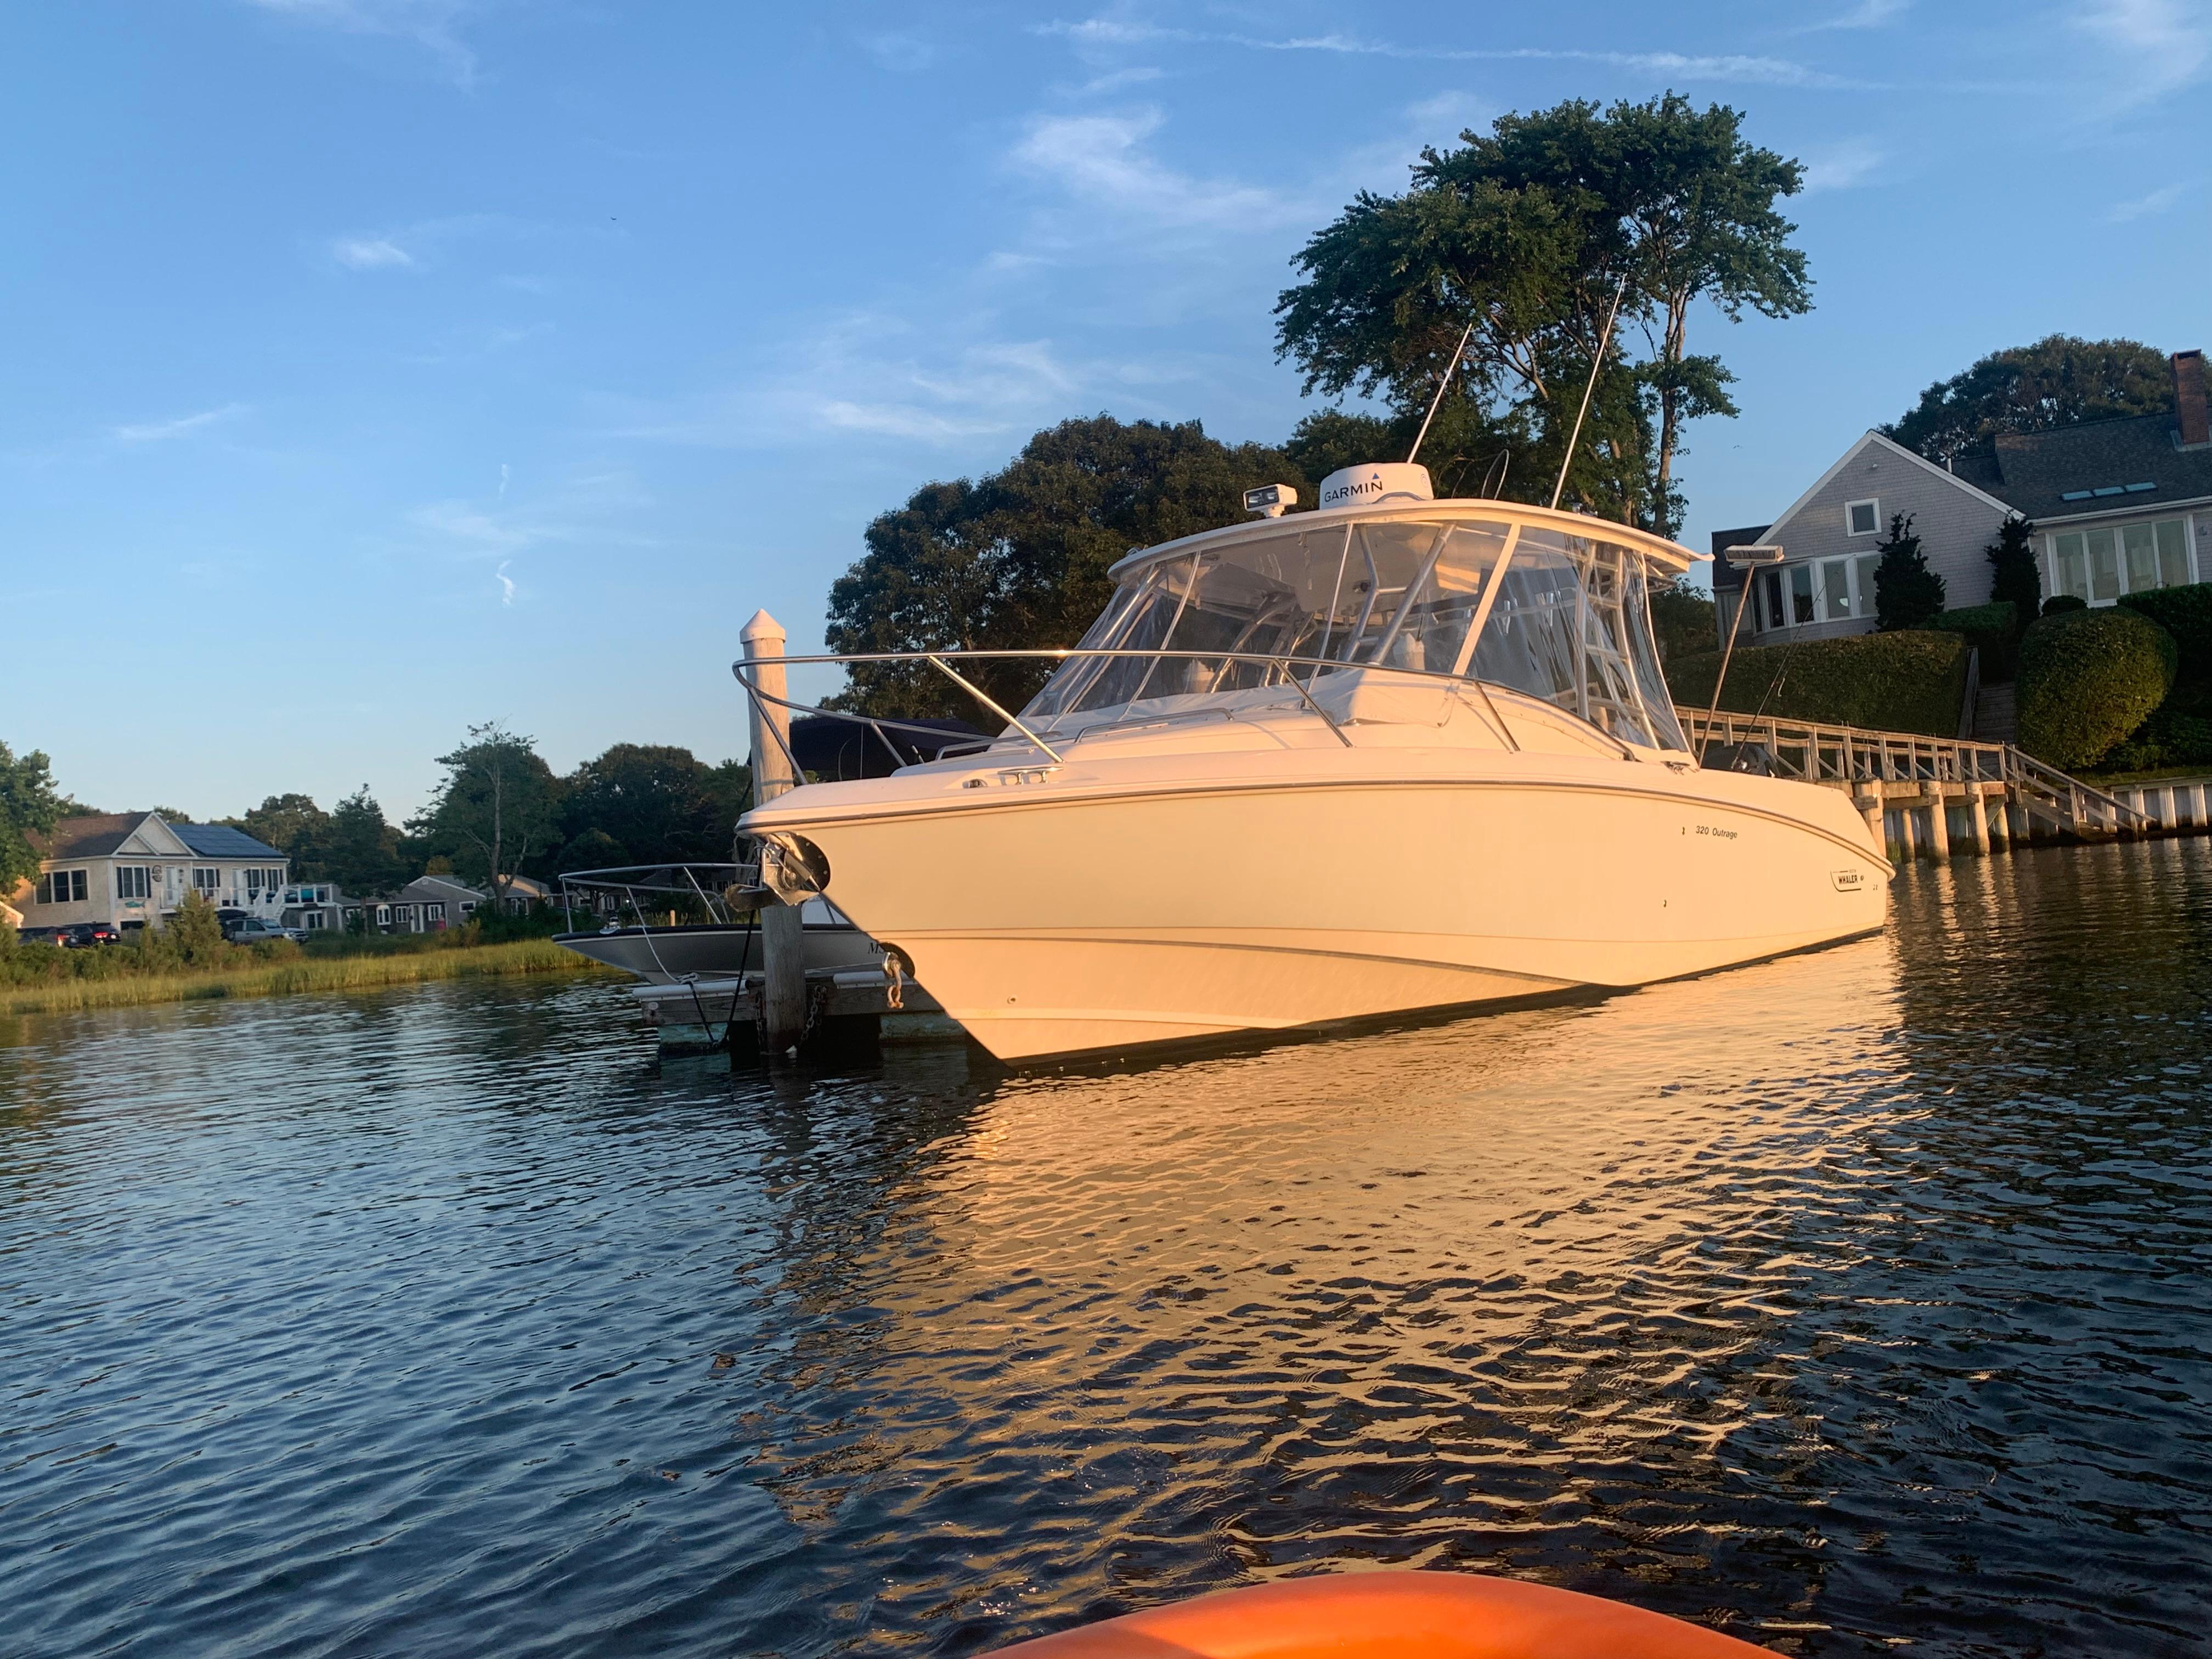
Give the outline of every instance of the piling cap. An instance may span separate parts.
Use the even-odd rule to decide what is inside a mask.
[[[787,638],[786,629],[763,609],[757,611],[741,630],[740,639],[750,647],[757,641],[772,641],[781,646]],[[748,654],[762,654],[750,651]]]

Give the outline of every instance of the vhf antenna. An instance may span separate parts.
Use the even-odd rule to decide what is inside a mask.
[[[1414,463],[1431,423],[1437,410],[1472,332],[1474,319],[1470,319],[1460,338],[1408,453],[1407,465]]]
[[[1552,509],[1557,509],[1579,440],[1579,435],[1609,342],[1609,338],[1625,291],[1628,275],[1623,272],[1604,326],[1567,448],[1564,455],[1550,503]]]

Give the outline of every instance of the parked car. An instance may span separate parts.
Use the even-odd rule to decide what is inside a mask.
[[[82,948],[119,942],[121,935],[114,927],[104,922],[81,922],[64,926],[58,930],[63,936],[59,942],[70,948]]]
[[[22,944],[61,944],[65,929],[52,926],[32,926],[21,927],[17,931],[18,943]]]
[[[266,940],[284,939],[304,942],[307,935],[304,929],[286,927],[260,918],[247,916],[225,928],[226,936],[234,943],[248,944]]]

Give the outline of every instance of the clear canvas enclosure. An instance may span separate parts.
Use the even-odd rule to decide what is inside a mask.
[[[1686,750],[1661,672],[1650,629],[1647,556],[1622,544],[1500,514],[1496,518],[1425,516],[1298,523],[1143,562],[1131,568],[1081,645],[1094,649],[1238,653],[1234,656],[1075,658],[1059,669],[1024,713],[1031,721],[1059,725],[1078,714],[1146,713],[1158,702],[1258,689],[1294,677],[1304,684],[1336,671],[1319,665],[1378,665],[1476,680],[1522,692],[1586,720],[1620,740],[1656,749]],[[1245,660],[1254,655],[1305,660],[1295,665]]]

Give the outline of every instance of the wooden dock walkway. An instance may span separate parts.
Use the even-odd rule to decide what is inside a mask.
[[[2023,843],[2207,832],[2205,791],[2200,785],[2187,819],[2169,803],[2162,818],[2141,801],[2099,790],[2039,762],[2012,744],[1938,738],[1722,712],[1709,720],[1704,709],[1677,708],[1693,748],[1707,744],[1709,765],[1717,752],[1763,767],[1772,774],[1845,791],[1896,856],[1949,857],[1954,851],[1987,854]]]

